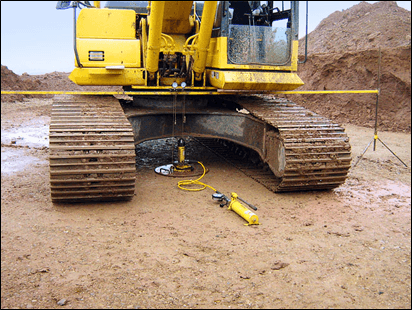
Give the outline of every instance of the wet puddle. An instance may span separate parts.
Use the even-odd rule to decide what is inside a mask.
[[[49,136],[49,125],[46,123],[37,119],[25,123],[17,127],[13,127],[6,130],[1,129],[1,144],[8,144],[20,146],[25,146],[37,148],[48,147],[49,143],[48,134]]]
[[[2,147],[1,152],[1,174],[12,174],[21,171],[25,169],[29,166],[47,165],[48,162],[39,158],[30,155],[26,149],[15,148],[9,147]]]
[[[364,182],[354,179],[349,179],[345,184],[334,191],[340,196],[351,202],[351,204],[356,205],[384,204],[388,206],[394,206],[398,207],[411,205],[411,187],[400,182],[388,180],[383,180],[380,182]]]
[[[7,130],[1,129],[1,141],[2,145],[1,152],[1,170],[2,174],[10,174],[21,171],[30,166],[47,164],[47,161],[44,160],[31,155],[29,149],[32,148],[44,148],[49,146],[49,140],[48,136],[49,132],[49,127],[47,122],[37,119],[23,123],[22,125],[9,128]]]

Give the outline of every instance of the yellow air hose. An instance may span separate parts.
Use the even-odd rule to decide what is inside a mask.
[[[183,180],[178,182],[178,187],[183,190],[190,191],[200,191],[206,189],[207,187],[211,189],[216,192],[217,192],[217,190],[211,186],[201,182],[200,181],[204,176],[206,173],[206,169],[203,164],[199,161],[196,163],[198,163],[202,166],[203,170],[203,173],[198,179],[194,180]],[[203,187],[197,188],[188,188],[184,186],[189,186],[192,185],[199,185]]]

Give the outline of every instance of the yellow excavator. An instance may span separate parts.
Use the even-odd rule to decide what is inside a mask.
[[[345,182],[351,159],[349,140],[342,127],[290,101],[261,95],[276,91],[293,90],[304,84],[297,74],[299,1],[148,1],[107,1],[103,9],[98,1],[59,1],[56,9],[74,8],[74,48],[75,68],[69,77],[75,84],[91,86],[120,86],[133,100],[119,100],[112,96],[61,96],[54,99],[50,129],[50,173],[52,202],[72,202],[132,199],[135,189],[135,145],[148,140],[171,137],[213,138],[225,145],[235,145],[245,151],[244,159],[255,156],[267,167],[271,177],[266,186],[275,192],[332,189]],[[76,8],[82,9],[77,15]]]

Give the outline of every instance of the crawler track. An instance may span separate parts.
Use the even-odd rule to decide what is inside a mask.
[[[54,99],[50,128],[50,173],[51,195],[53,202],[77,202],[115,200],[127,200],[133,198],[135,185],[135,149],[132,129],[118,101],[114,97],[80,96],[73,97],[69,96],[59,96]]]
[[[221,154],[247,175],[274,192],[333,189],[344,183],[350,168],[351,157],[349,140],[343,128],[327,119],[316,114],[290,101],[278,99],[265,99],[257,97],[246,97],[236,101],[251,114],[270,125],[267,129],[272,132],[268,135],[265,162],[269,164],[272,171],[266,166],[262,169],[242,158],[227,153],[221,145],[215,143],[210,140],[198,139],[203,145],[208,147],[216,153]]]

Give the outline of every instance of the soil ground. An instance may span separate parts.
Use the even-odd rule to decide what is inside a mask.
[[[1,181],[1,308],[289,308],[411,308],[411,135],[407,133],[379,132],[379,137],[408,165],[407,169],[378,140],[376,152],[370,147],[356,167],[352,168],[345,184],[331,191],[274,194],[220,158],[199,147],[188,146],[188,156],[203,162],[209,171],[202,180],[228,196],[232,191],[256,206],[261,225],[245,226],[245,221],[235,213],[219,206],[211,197],[212,191],[188,192],[177,188],[177,179],[154,174],[154,167],[164,164],[173,141],[148,142],[137,147],[141,158],[151,158],[143,162],[138,160],[136,195],[131,202],[88,204],[53,204],[50,199],[47,139],[51,99],[27,99],[22,102],[1,103],[2,152]],[[351,142],[353,159],[359,156],[373,137],[373,129],[345,124]]]

